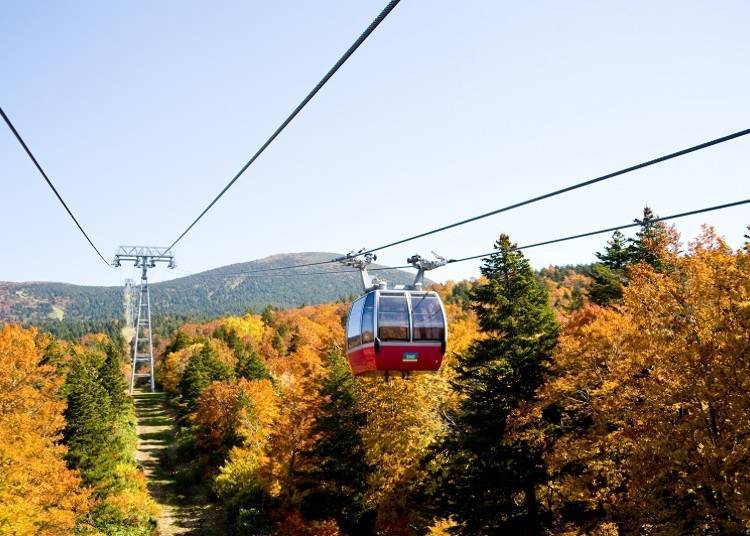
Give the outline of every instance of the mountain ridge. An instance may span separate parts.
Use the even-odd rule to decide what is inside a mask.
[[[361,293],[360,277],[356,272],[327,274],[321,272],[338,272],[345,268],[335,265],[312,266],[296,270],[273,271],[257,274],[242,273],[331,260],[341,254],[326,252],[297,252],[293,253],[281,253],[250,261],[230,264],[156,283],[150,283],[152,314],[173,315],[198,314],[212,316],[243,313],[249,309],[258,311],[268,305],[283,308],[334,301]],[[42,281],[12,282],[0,281],[0,322],[30,322],[55,320],[105,321],[123,318],[122,286],[94,286]],[[414,278],[412,274],[402,270],[385,270],[378,273],[392,284],[410,284]]]

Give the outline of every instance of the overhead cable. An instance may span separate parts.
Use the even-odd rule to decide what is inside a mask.
[[[8,126],[37,169],[62,205],[65,209],[79,230],[83,235],[87,241],[104,263],[111,267],[110,264],[104,257],[83,228],[50,179],[13,124],[0,106],[0,113]]]
[[[750,134],[750,129],[746,129],[662,156],[616,171],[560,189],[508,205],[504,207],[415,235],[371,249],[367,249],[357,252],[352,256],[364,255],[376,252],[417,239],[470,223],[484,218],[531,204],[622,175],[704,149]],[[256,272],[267,272],[338,263],[352,254],[326,261],[322,261],[264,269]]]
[[[616,231],[640,226],[641,222],[637,220],[635,222],[607,228],[544,241],[516,247],[517,250],[523,250],[577,239]],[[730,208],[750,203],[750,199],[745,199],[720,205],[694,210],[662,217],[655,218],[649,221],[654,223],[681,218],[698,214]],[[456,259],[450,259],[447,263],[455,263],[487,257],[498,252],[497,251]]]
[[[508,211],[598,183],[619,176],[660,163],[701,150],[750,134],[750,129],[746,129],[725,136],[704,142],[700,144],[643,162],[588,180],[505,206],[501,208],[424,232],[367,250],[362,254],[372,253],[424,237]]]
[[[348,269],[306,272],[266,273],[275,269],[262,269],[243,272],[235,272],[215,274],[207,272],[184,275],[184,277],[221,278],[250,277],[272,277],[305,276],[339,274],[359,274],[359,270]],[[412,265],[404,265],[402,266],[379,266],[367,269],[371,272],[376,271],[386,271],[412,268]],[[279,266],[278,270],[286,269]]]
[[[287,270],[314,265],[317,263],[308,263],[303,265],[297,265],[223,274],[193,274],[198,277],[217,277],[221,278],[236,277],[288,277],[350,273],[355,274],[360,272],[352,269],[309,272],[268,273],[274,271]],[[516,250],[524,250],[583,238],[640,226],[641,222],[637,220],[629,223],[548,240],[515,247]],[[750,199],[746,199],[727,203],[655,218],[649,221],[655,223],[677,219],[699,214],[721,210],[743,205],[750,204]],[[494,251],[456,259],[448,259],[447,264],[458,263],[488,257],[498,252]],[[413,268],[412,264],[401,266],[380,266],[368,269],[368,271],[383,271]]]
[[[256,152],[242,167],[211,202],[204,209],[198,216],[177,238],[167,249],[167,252],[171,250],[198,222],[257,159],[265,150],[332,77],[338,70],[361,45],[401,0],[392,0],[386,6],[336,63],[317,84]]]

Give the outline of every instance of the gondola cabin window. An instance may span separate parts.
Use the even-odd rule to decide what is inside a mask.
[[[374,342],[375,334],[375,293],[368,293],[364,302],[362,316],[362,344],[365,344]]]
[[[348,347],[358,346],[362,344],[362,333],[360,319],[361,319],[366,297],[362,297],[353,303],[347,326],[347,343]]]
[[[443,340],[445,336],[444,316],[439,299],[436,295],[426,294],[423,295],[412,293],[411,297],[413,328],[413,340]]]
[[[381,341],[410,341],[410,321],[409,308],[406,295],[403,293],[388,293],[382,292],[380,296],[378,307],[378,336]]]

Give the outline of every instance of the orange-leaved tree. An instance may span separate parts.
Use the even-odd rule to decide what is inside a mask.
[[[191,416],[192,422],[197,426],[198,440],[201,447],[214,451],[219,450],[226,452],[233,447],[242,445],[247,435],[247,430],[254,420],[262,427],[269,417],[259,414],[258,411],[266,411],[266,399],[274,400],[273,390],[269,380],[248,380],[241,378],[225,381],[214,381],[198,397],[195,411]]]
[[[215,484],[217,493],[224,499],[259,488],[265,490],[270,486],[265,470],[270,462],[267,448],[273,425],[279,415],[279,401],[270,380],[251,380],[240,379],[229,382],[214,382],[201,396],[198,407],[205,406],[204,410],[196,413],[196,421],[201,425],[217,422],[228,428],[226,422],[231,421],[232,433],[238,444],[229,451],[227,462],[220,468]],[[214,416],[209,416],[209,406],[211,399],[221,399],[223,409]]]
[[[361,391],[360,406],[367,415],[367,422],[362,431],[366,454],[366,461],[372,468],[369,480],[368,501],[376,511],[378,528],[388,534],[413,534],[409,526],[417,523],[422,509],[414,509],[413,497],[426,476],[422,462],[430,447],[444,432],[444,423],[441,417],[441,410],[449,395],[449,384],[446,376],[439,374],[427,374],[404,379],[396,378],[385,381],[381,378],[365,378],[360,381]]]
[[[60,445],[64,404],[58,393],[62,380],[53,366],[42,364],[47,341],[37,337],[36,330],[27,330],[10,324],[0,328],[0,534],[31,534],[54,535],[71,533],[76,523],[76,518],[87,511],[89,504],[88,491],[81,489],[78,473],[67,468],[64,460],[65,448]]]
[[[591,532],[608,530],[615,525],[626,533],[682,534],[691,533],[743,533],[750,524],[750,507],[746,498],[750,492],[750,399],[747,395],[750,383],[750,253],[733,251],[707,227],[684,256],[672,256],[668,266],[653,267],[643,263],[629,267],[629,284],[623,291],[622,305],[615,309],[587,308],[573,316],[565,328],[554,363],[557,378],[540,392],[540,402],[519,412],[519,431],[548,444],[547,462],[551,477],[545,493],[558,529]],[[527,425],[536,419],[546,424],[540,429]]]

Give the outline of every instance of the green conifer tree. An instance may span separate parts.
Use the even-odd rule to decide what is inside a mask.
[[[300,341],[300,334],[298,326],[294,326],[291,330],[291,335],[287,349],[287,353],[293,353],[297,351]]]
[[[279,330],[275,330],[272,340],[272,346],[280,355],[285,356],[287,353],[283,337]]]
[[[658,217],[649,206],[645,206],[643,212],[643,218],[634,220],[641,225],[635,237],[629,240],[629,256],[628,263],[645,263],[650,265],[657,270],[663,270],[668,268],[664,262],[664,254],[669,242],[668,230],[664,222],[656,221]]]
[[[261,379],[271,379],[271,375],[259,353],[255,349],[251,342],[244,342],[238,335],[235,329],[229,329],[224,326],[221,326],[214,331],[214,337],[223,340],[233,352],[237,360],[236,373],[238,377],[250,380]]]
[[[99,371],[91,359],[84,355],[79,355],[74,357],[66,379],[64,391],[67,397],[67,407],[65,412],[66,426],[64,433],[64,440],[69,449],[67,455],[70,466],[80,471],[85,483],[92,486],[101,493],[106,493],[114,483],[115,470],[123,448],[114,431],[115,414],[109,395],[99,380]]]
[[[596,252],[596,256],[602,264],[613,270],[623,270],[627,264],[631,262],[631,252],[627,240],[619,230],[615,230],[603,253]]]
[[[331,346],[324,359],[326,373],[320,383],[319,394],[323,401],[315,422],[314,431],[319,437],[306,455],[315,459],[317,468],[310,476],[311,487],[304,496],[302,504],[303,514],[309,519],[335,519],[346,534],[366,536],[373,533],[375,516],[373,511],[366,506],[364,497],[370,468],[365,461],[365,450],[360,431],[366,422],[366,415],[357,405],[357,384],[339,347]]]
[[[626,279],[626,266],[632,261],[633,251],[629,242],[620,231],[616,230],[605,247],[604,252],[597,252],[596,255],[600,263],[593,265],[589,274],[593,280],[589,289],[589,297],[592,302],[603,306],[618,301],[622,298],[622,289]]]
[[[43,365],[52,365],[63,376],[68,367],[67,355],[62,345],[56,339],[51,339],[44,350],[44,354],[41,363]]]
[[[108,343],[104,345],[105,359],[99,370],[99,377],[100,383],[107,393],[110,399],[112,410],[116,415],[121,417],[132,411],[133,404],[132,400],[126,392],[127,386],[122,368],[122,354],[112,342],[108,340]]]
[[[276,310],[273,306],[269,304],[263,310],[261,314],[261,318],[265,325],[270,327],[274,326],[275,322],[275,310]]]
[[[593,265],[589,274],[593,280],[589,290],[589,297],[592,302],[603,306],[619,301],[622,297],[622,287],[627,284],[627,266],[638,263],[646,263],[658,270],[663,270],[668,268],[664,261],[666,249],[669,245],[670,239],[668,229],[658,218],[648,206],[643,209],[643,217],[634,221],[640,225],[635,237],[627,239],[619,231],[615,231],[605,248],[604,252],[596,253],[600,263]]]
[[[164,351],[164,357],[172,353],[180,350],[190,345],[191,343],[190,337],[181,331],[177,331],[173,339],[166,347]]]
[[[622,296],[623,286],[626,279],[625,270],[619,270],[611,268],[604,264],[594,264],[589,274],[592,279],[589,289],[589,297],[590,301],[598,305],[604,306],[621,300]]]
[[[460,535],[535,534],[540,530],[536,485],[545,477],[540,454],[532,451],[524,444],[509,437],[506,424],[511,413],[520,403],[531,399],[545,380],[545,365],[555,344],[558,328],[546,291],[538,282],[528,261],[505,234],[494,244],[497,252],[485,259],[481,271],[486,280],[471,291],[472,305],[477,314],[482,335],[465,354],[458,357],[454,387],[462,399],[455,415],[450,419],[449,430],[436,458],[443,460],[435,498],[440,510],[450,515],[459,524],[452,530]]]
[[[572,312],[580,309],[585,303],[583,294],[579,285],[575,285],[571,292],[570,299],[570,305],[566,308],[568,312]]]
[[[262,358],[252,345],[246,345],[234,350],[237,360],[237,364],[236,368],[237,376],[248,380],[265,379],[273,379]]]
[[[117,535],[143,535],[152,533],[155,522],[145,510],[139,517],[106,500],[113,494],[122,492],[140,494],[145,498],[145,494],[131,478],[136,468],[135,455],[136,443],[134,406],[132,400],[125,392],[126,386],[121,364],[122,356],[116,344],[109,340],[101,343],[90,344],[82,351],[75,352],[69,366],[63,390],[67,400],[65,415],[66,421],[63,438],[68,448],[67,459],[70,466],[79,470],[86,485],[91,486],[98,501],[81,521],[81,528],[87,527],[81,534],[92,529],[98,534]]]
[[[194,409],[195,402],[203,390],[210,385],[212,381],[226,380],[234,377],[234,372],[231,367],[220,360],[217,349],[210,342],[205,344],[199,352],[191,358],[186,367],[179,385],[181,395],[189,410]]]

